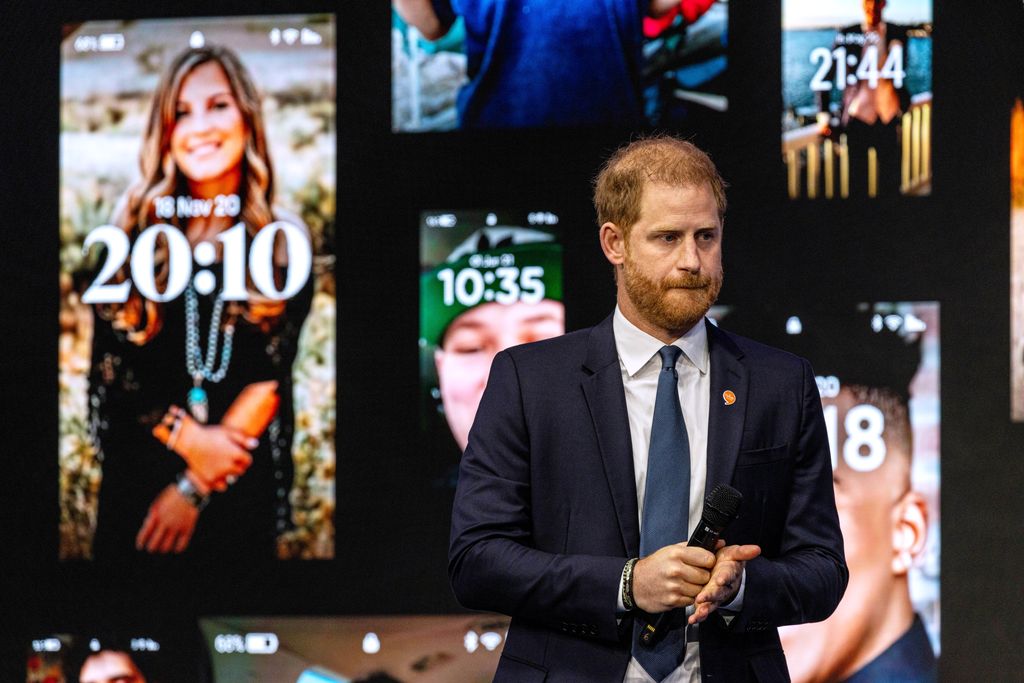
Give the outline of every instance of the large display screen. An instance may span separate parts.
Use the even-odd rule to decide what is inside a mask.
[[[200,623],[212,660],[215,682],[272,681],[283,683],[380,683],[445,682],[484,683],[492,680],[509,626],[508,616],[476,614],[452,616],[403,616],[224,618],[203,619]]]
[[[809,358],[816,374],[832,453],[834,487],[850,577],[846,593],[833,615],[824,621],[779,629],[790,672],[794,682],[858,680],[863,681],[936,680],[936,658],[939,651],[940,484],[939,311],[938,303],[877,303],[831,309],[797,305],[765,309],[725,308],[716,312],[721,327]]]
[[[932,0],[783,0],[782,29],[783,126],[782,147],[790,198],[871,198],[895,195],[926,195],[931,193],[932,49]]]
[[[714,119],[729,107],[726,93],[728,16],[728,0],[609,0],[600,3],[581,0],[392,0],[392,129],[397,132],[561,126],[665,127],[684,128]]]
[[[335,299],[333,260],[336,140],[334,19],[330,14],[91,22],[65,26],[61,47],[59,440],[60,558],[123,561],[135,556],[174,553],[239,561],[281,558],[330,558],[334,555]]]
[[[1011,416],[1015,422],[1024,422],[1024,100],[1018,98],[1012,110],[1010,131],[1011,189],[1011,297]]]
[[[419,340],[423,405],[422,426],[426,442],[439,453],[449,453],[452,476],[468,440],[468,436],[488,378],[491,362],[498,352],[513,345],[550,338],[565,333],[565,316],[562,292],[562,247],[559,240],[559,215],[549,211],[432,211],[421,214],[420,336]]]

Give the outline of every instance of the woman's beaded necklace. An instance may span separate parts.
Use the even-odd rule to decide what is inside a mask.
[[[204,360],[199,340],[200,332],[198,297],[191,283],[185,290],[186,304],[186,367],[189,374],[193,379],[194,387],[188,392],[187,401],[190,413],[197,421],[205,424],[209,416],[209,406],[207,393],[202,386],[203,381],[218,383],[224,379],[230,364],[234,329],[234,325],[230,323],[224,325],[223,344],[220,367],[214,371],[217,354],[217,344],[224,304],[223,295],[218,295],[214,303],[208,335],[207,348]]]

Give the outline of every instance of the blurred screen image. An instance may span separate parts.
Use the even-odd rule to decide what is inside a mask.
[[[782,149],[790,198],[860,199],[902,195],[927,195],[931,193],[932,47],[932,0],[783,0],[782,31],[783,126]]]
[[[716,307],[711,314],[723,328],[808,358],[815,371],[832,453],[835,495],[850,576],[846,593],[833,615],[822,622],[783,627],[780,632],[792,681],[935,681],[939,644],[940,490],[939,307],[937,303],[867,303],[842,310],[811,306],[740,308]]]
[[[466,444],[495,354],[511,346],[558,336],[565,332],[565,313],[562,301],[562,247],[558,238],[558,215],[548,211],[432,211],[421,215],[420,336],[419,340],[424,433],[426,441],[442,452],[449,452],[452,476]]]
[[[127,562],[140,555],[174,554],[239,562],[299,558],[331,558],[334,554],[335,311],[334,256],[336,121],[334,18],[330,15],[279,16],[89,22],[65,26],[61,48],[59,441],[60,558]]]
[[[634,127],[651,126],[683,128],[713,121],[729,107],[726,94],[728,17],[728,0],[609,0],[600,3],[583,0],[392,0],[392,131],[404,132],[580,126]]]
[[[215,683],[236,683],[240,681],[273,681],[279,683],[437,683],[457,681],[461,683],[485,683],[493,678],[508,629],[509,618],[498,615],[473,614],[444,616],[276,617],[228,617],[202,619],[200,625],[212,656]]]
[[[157,634],[147,631],[124,631],[116,633],[65,633],[45,636],[34,639],[29,644],[25,670],[25,683],[212,683],[210,660],[200,634],[194,626],[187,633]]]
[[[1011,181],[1011,339],[1011,416],[1014,422],[1024,422],[1024,100],[1018,97],[1011,113],[1010,141]]]

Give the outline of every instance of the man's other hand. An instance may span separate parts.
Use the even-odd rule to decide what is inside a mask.
[[[714,565],[708,582],[695,598],[696,611],[688,618],[688,623],[693,624],[704,621],[715,609],[732,601],[736,596],[741,583],[745,562],[753,559],[760,555],[761,549],[756,545],[736,545],[726,546],[719,540],[720,547],[716,551]]]

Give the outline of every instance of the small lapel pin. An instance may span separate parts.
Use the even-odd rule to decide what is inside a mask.
[[[725,405],[728,406],[733,405],[736,401],[736,396],[734,392],[730,390],[725,390],[722,395],[723,400]]]

